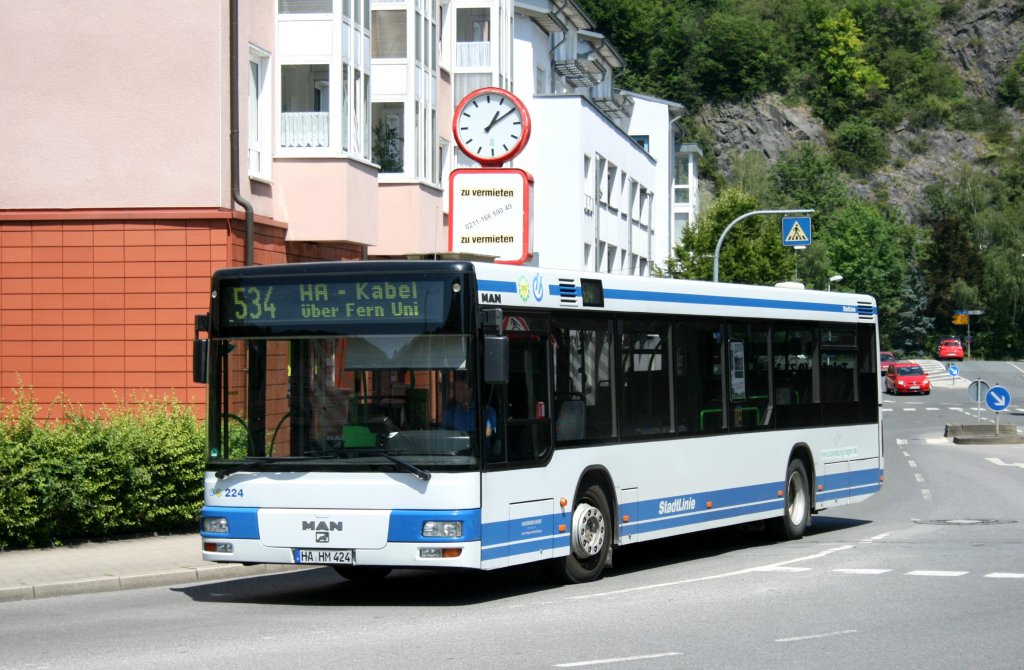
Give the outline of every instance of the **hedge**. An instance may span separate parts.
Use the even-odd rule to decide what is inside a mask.
[[[120,406],[88,417],[65,403],[63,420],[37,419],[38,408],[31,392],[16,388],[13,401],[0,411],[0,549],[51,546],[86,540],[196,529],[202,498],[205,435],[204,428],[191,409],[172,400],[144,402],[134,407]]]

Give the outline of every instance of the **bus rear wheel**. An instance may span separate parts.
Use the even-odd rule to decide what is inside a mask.
[[[796,458],[789,463],[784,484],[784,505],[782,518],[773,519],[770,525],[771,532],[778,540],[792,540],[802,538],[809,524],[811,503],[810,486],[806,467],[802,459]]]
[[[568,556],[550,561],[554,576],[560,581],[567,583],[581,583],[595,580],[599,577],[607,563],[611,548],[612,532],[610,508],[606,493],[600,485],[591,484],[582,494],[576,502],[573,509],[570,543],[570,552]]]

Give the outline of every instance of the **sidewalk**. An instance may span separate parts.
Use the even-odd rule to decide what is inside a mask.
[[[68,547],[5,551],[0,552],[0,603],[5,602],[59,596],[191,583],[258,575],[294,569],[291,565],[252,565],[211,563],[202,560],[198,533],[89,543]]]

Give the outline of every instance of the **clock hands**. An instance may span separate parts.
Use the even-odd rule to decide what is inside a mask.
[[[499,121],[503,119],[511,114],[516,111],[514,107],[507,111],[502,114],[500,110],[496,111],[494,116],[490,122],[483,128],[484,132],[489,132],[492,127]]]

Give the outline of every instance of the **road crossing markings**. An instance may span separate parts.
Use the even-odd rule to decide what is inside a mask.
[[[847,630],[835,631],[826,633],[776,639],[775,642],[785,643],[819,639],[829,637],[859,633],[854,629],[845,629]]]
[[[663,653],[612,658],[556,664],[552,667],[563,668],[571,668],[623,663],[681,655],[681,652],[666,652]]]
[[[861,541],[862,544],[867,543],[871,543],[875,541],[881,540],[892,534],[892,532],[886,532],[869,538]]]
[[[575,596],[571,596],[567,599],[574,600],[596,598],[650,590],[655,589],[674,587],[687,584],[731,577],[762,571],[766,568],[770,569],[808,560],[812,560],[825,557],[834,553],[854,548],[854,545],[842,545],[826,549],[817,553],[763,566],[759,566],[728,572],[687,579],[628,588],[624,589]]]
[[[960,577],[969,573],[965,571],[947,571],[925,570],[917,570],[905,573],[906,575],[911,576],[940,577]]]

